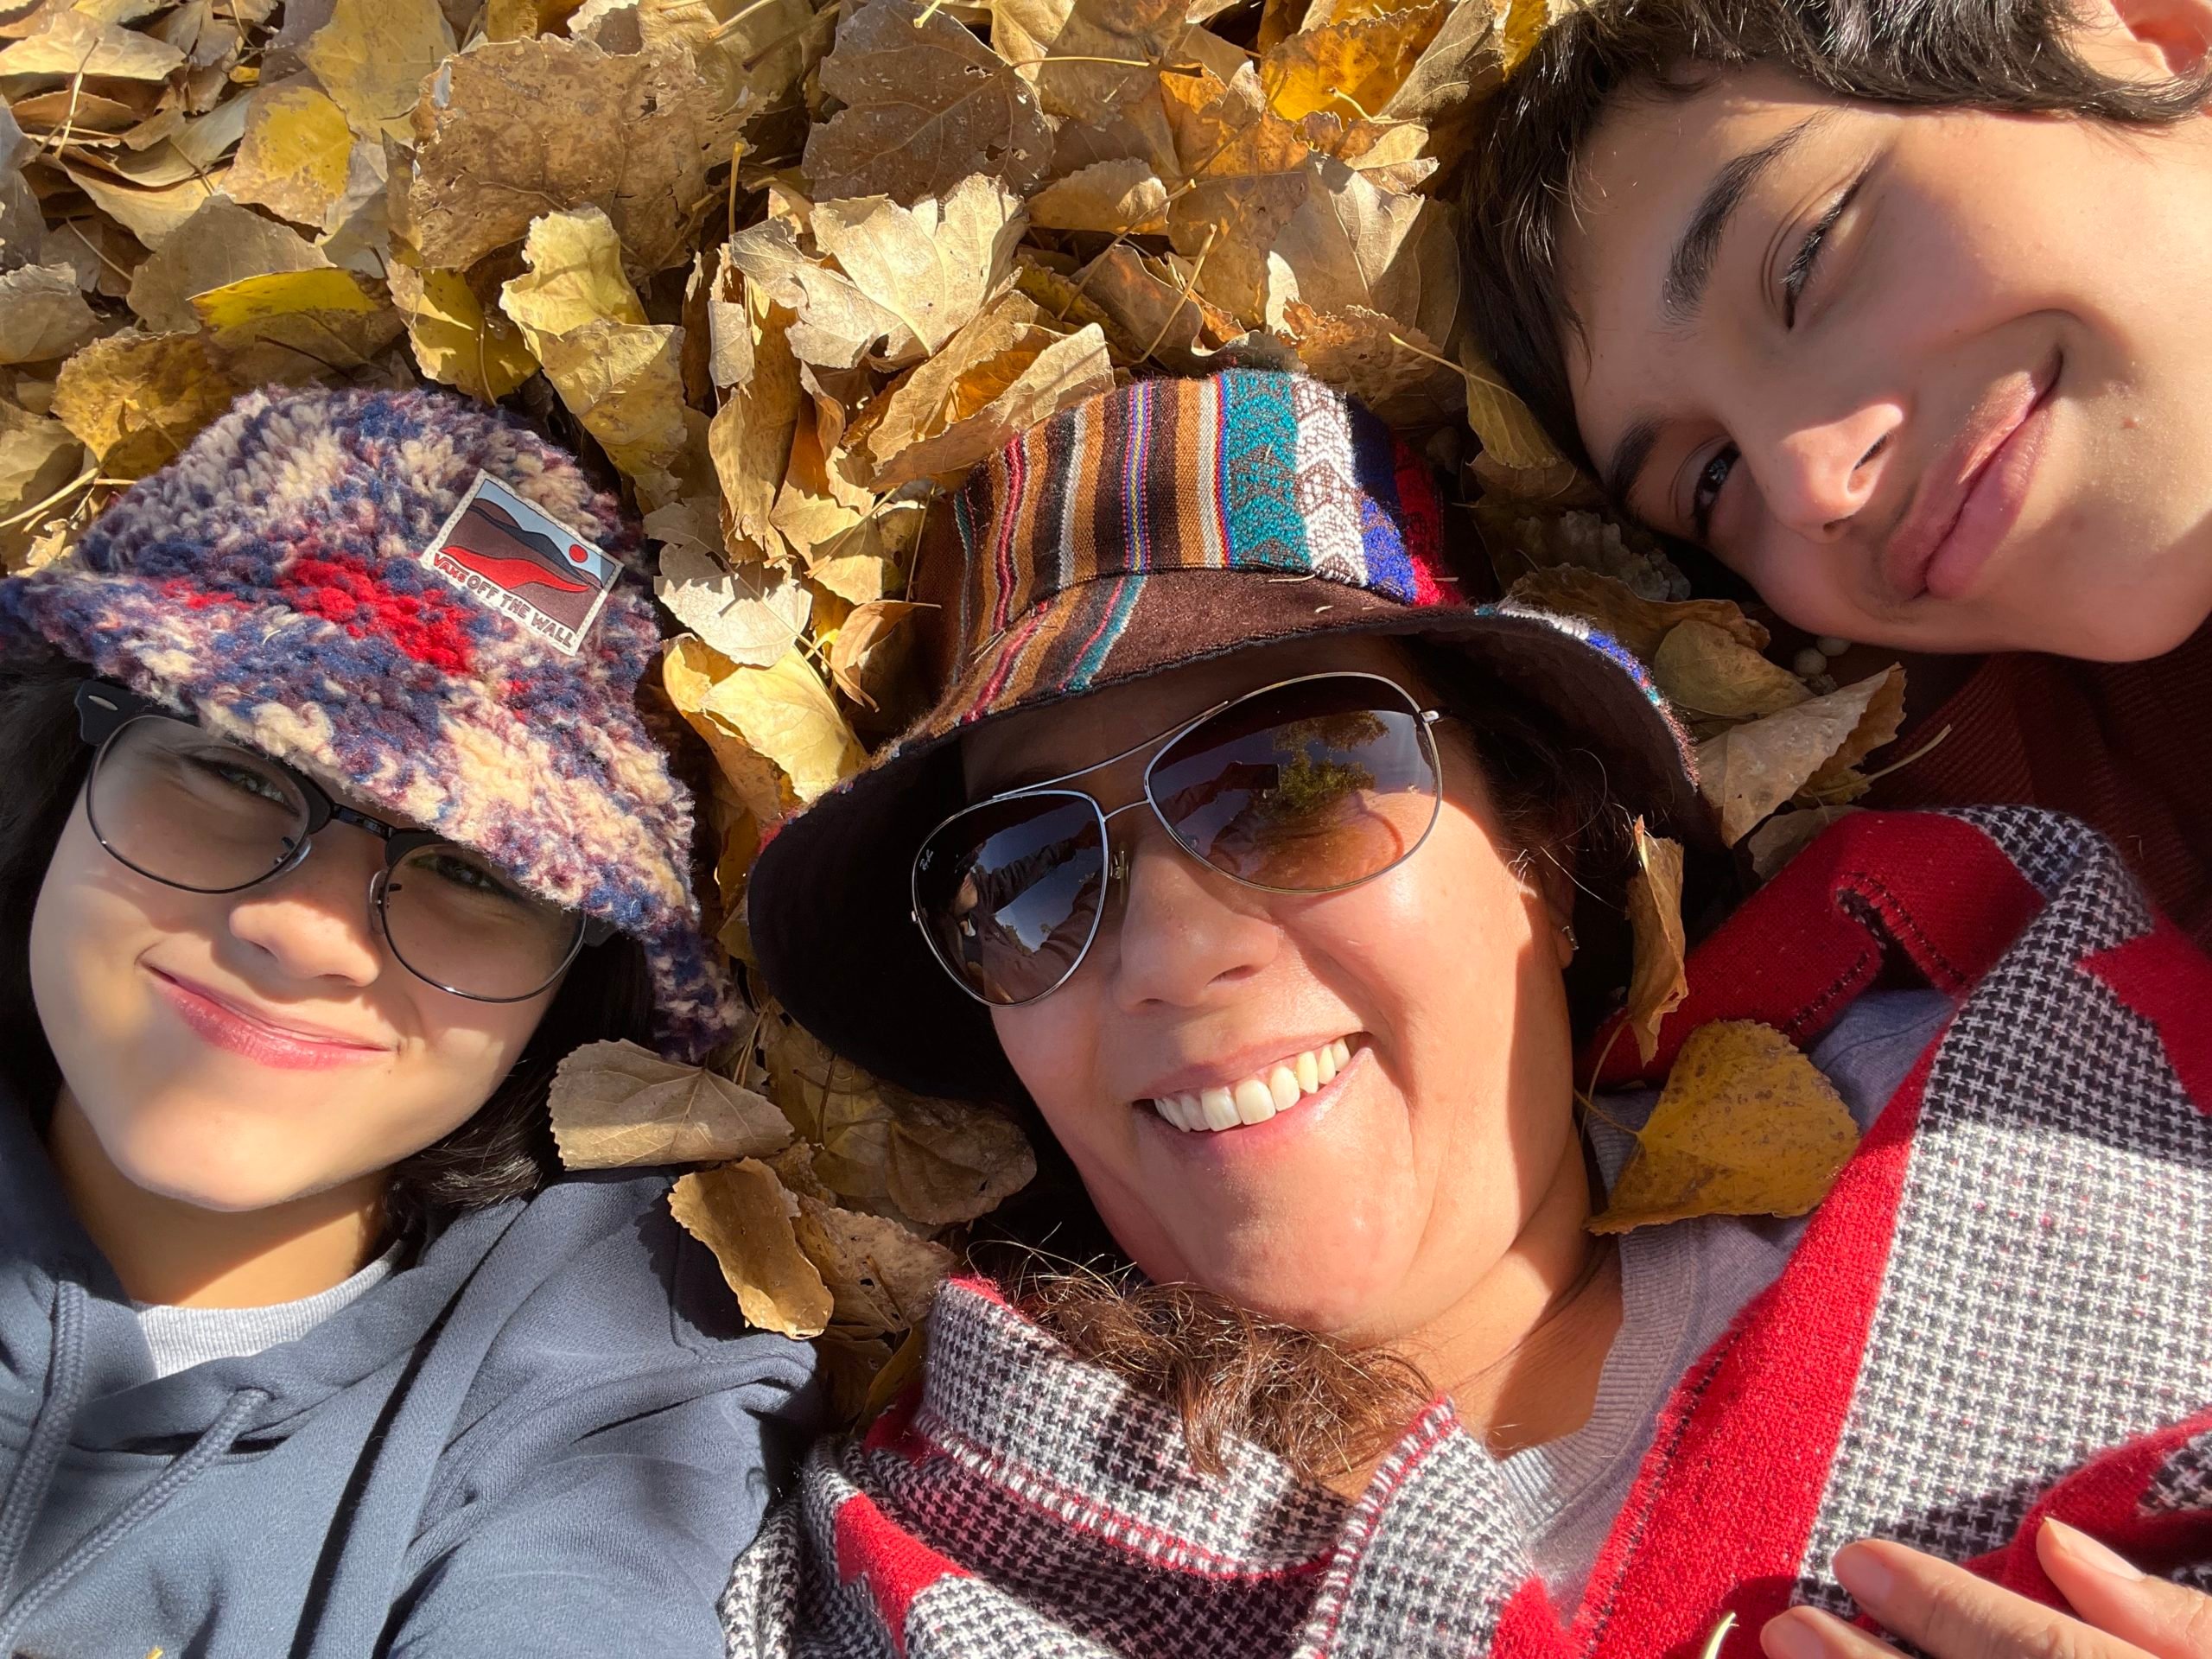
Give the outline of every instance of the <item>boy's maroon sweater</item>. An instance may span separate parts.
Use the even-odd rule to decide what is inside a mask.
[[[2200,945],[2212,950],[2212,626],[2180,647],[2151,662],[2111,664],[2027,653],[1992,655],[1951,696],[1916,721],[1889,754],[1901,757],[1948,727],[1950,734],[1933,750],[1878,783],[1866,804],[1893,809],[2018,803],[2063,811],[2088,822],[2119,847],[2163,910]]]

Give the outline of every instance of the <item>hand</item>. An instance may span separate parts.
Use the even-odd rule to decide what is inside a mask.
[[[2051,1519],[2036,1535],[2037,1560],[2075,1612],[2069,1616],[1976,1577],[1962,1568],[1894,1542],[1861,1540],[1838,1551],[1834,1562],[1835,1575],[1864,1610],[1891,1632],[1938,1659],[2212,1659],[2212,1597],[2143,1573],[2080,1531]],[[1761,1632],[1761,1647],[1769,1659],[1894,1659],[1897,1649],[1825,1612],[1799,1606],[1770,1621]]]

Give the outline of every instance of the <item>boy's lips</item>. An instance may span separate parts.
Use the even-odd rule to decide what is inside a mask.
[[[2040,447],[2044,413],[2062,362],[2056,353],[2040,370],[2006,375],[1990,388],[1968,416],[1956,438],[1925,472],[1904,515],[1880,553],[1879,569],[1885,583],[1898,598],[1908,601],[1929,594],[1947,600],[1961,594],[2017,520]]]

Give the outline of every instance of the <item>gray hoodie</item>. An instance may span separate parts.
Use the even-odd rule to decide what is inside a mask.
[[[714,1262],[666,1214],[666,1173],[581,1178],[449,1223],[404,1267],[298,1341],[158,1378],[131,1302],[61,1198],[54,1172],[21,1108],[0,1090],[0,1655],[46,1659],[219,1659],[348,1655],[721,1657],[715,1599],[817,1412],[809,1345],[745,1330]]]

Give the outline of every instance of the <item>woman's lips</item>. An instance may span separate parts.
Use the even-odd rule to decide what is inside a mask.
[[[2040,372],[2005,377],[1978,405],[1953,445],[1936,465],[1883,554],[1883,574],[1892,590],[1906,601],[1926,595],[1946,600],[1961,597],[2018,521],[2048,428],[2048,410],[2062,361],[2056,353]]]
[[[278,1070],[317,1070],[369,1063],[388,1057],[391,1049],[327,1034],[313,1033],[277,1024],[207,988],[149,968],[154,984],[187,1026],[208,1044]]]

